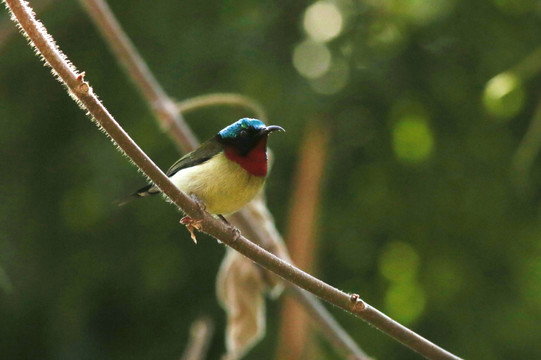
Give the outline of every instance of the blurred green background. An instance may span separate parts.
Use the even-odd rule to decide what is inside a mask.
[[[280,230],[285,230],[300,141],[315,120],[326,123],[330,138],[317,227],[317,276],[346,291],[358,293],[366,301],[448,350],[469,359],[541,359],[541,163],[537,156],[541,139],[539,132],[541,91],[541,1],[531,0],[389,0],[297,2],[261,0],[137,2],[118,0],[109,4],[167,92],[177,100],[216,91],[239,92],[261,101],[272,123],[285,127],[288,133],[270,139],[276,160],[267,188],[268,203]],[[217,359],[224,350],[224,315],[215,298],[215,277],[225,248],[202,234],[196,247],[178,222],[179,212],[156,197],[118,208],[113,202],[145,183],[143,178],[85,116],[18,34],[2,38],[0,45],[0,355],[1,359],[178,359],[185,346],[191,322],[204,313],[213,317],[217,330],[207,359]],[[157,126],[147,106],[111,54],[79,3],[58,0],[37,13],[63,50],[87,78],[110,111],[137,142],[164,170],[179,157],[176,148]],[[367,353],[379,359],[416,359],[420,357],[361,321],[335,309],[329,309]],[[211,108],[186,116],[200,140],[208,137],[226,125],[250,113],[237,108]],[[274,359],[280,303],[271,302],[267,311],[268,329],[266,337],[245,359]],[[316,338],[320,359],[340,358],[322,338]],[[0,10],[0,24],[10,26],[6,9]]]

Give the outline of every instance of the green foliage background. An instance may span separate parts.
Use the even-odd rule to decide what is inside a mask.
[[[530,172],[513,171],[512,162],[540,101],[538,61],[525,72],[521,66],[539,48],[541,36],[541,2],[533,0],[333,1],[345,19],[341,34],[323,45],[345,67],[346,81],[331,91],[300,75],[292,63],[294,51],[307,37],[303,28],[303,13],[313,2],[228,0],[135,2],[118,0],[110,5],[167,92],[177,100],[216,91],[238,92],[260,100],[273,122],[288,130],[270,141],[277,158],[267,188],[268,202],[280,229],[284,231],[300,139],[315,120],[327,122],[331,140],[321,200],[317,276],[342,289],[360,294],[363,299],[450,351],[470,359],[541,359],[541,280],[540,161],[534,160]],[[224,314],[214,298],[215,276],[225,249],[207,237],[194,247],[186,230],[178,225],[179,214],[157,198],[118,208],[112,203],[145,182],[77,107],[17,34],[0,44],[0,359],[177,359],[183,351],[191,322],[201,314],[210,314],[218,326],[208,359],[216,359],[223,351]],[[178,156],[176,149],[156,125],[149,110],[114,59],[80,5],[72,1],[58,1],[37,13],[63,50],[88,79],[111,112],[137,142],[165,170]],[[417,359],[416,355],[360,321],[336,310],[330,309],[369,355],[382,359]],[[205,109],[186,118],[202,140],[233,121],[248,114],[236,108]],[[269,303],[267,336],[246,359],[273,359],[279,304]],[[318,337],[322,359],[339,359],[331,347]],[[0,20],[7,22],[7,10],[1,10]],[[503,73],[499,83],[490,80]]]

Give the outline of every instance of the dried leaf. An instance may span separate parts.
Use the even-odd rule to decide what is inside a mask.
[[[286,261],[291,262],[288,251],[284,243],[280,234],[276,228],[273,216],[266,206],[263,194],[261,194],[243,210],[257,222],[258,226],[257,230],[259,234],[258,238],[265,242],[259,245]],[[284,288],[283,279],[269,271],[264,271],[264,279],[268,286],[266,290],[272,298],[276,298],[282,293]],[[253,229],[241,228],[243,234],[251,235],[250,230]],[[261,268],[253,265],[255,270],[261,270]]]
[[[265,328],[265,310],[264,293],[267,286],[259,268],[255,267],[252,261],[235,251],[228,249],[218,275],[217,284],[217,294],[220,301],[227,314],[226,345],[227,353],[223,359],[232,360],[239,359],[249,350],[264,336]]]
[[[223,358],[229,360],[239,359],[259,341],[263,338],[265,331],[265,301],[264,296],[267,294],[274,298],[278,297],[284,289],[283,280],[276,275],[259,267],[250,260],[232,249],[228,249],[217,277],[217,294],[220,301],[227,314],[226,345],[227,353]],[[242,210],[246,216],[251,218],[259,225],[255,227],[245,226],[244,221],[234,221],[245,236],[259,240],[259,245],[285,260],[289,262],[289,255],[280,235],[275,226],[273,217],[265,205],[263,192],[258,197]],[[238,214],[233,216],[233,220],[239,220]]]

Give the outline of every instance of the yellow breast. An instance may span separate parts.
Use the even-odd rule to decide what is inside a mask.
[[[193,194],[205,203],[207,211],[214,214],[228,214],[236,212],[254,198],[262,188],[265,182],[265,177],[259,177],[251,175],[238,164],[227,159],[222,152],[203,164],[181,170],[171,177],[171,181],[180,189],[188,194]]]

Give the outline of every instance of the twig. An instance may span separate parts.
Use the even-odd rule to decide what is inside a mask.
[[[267,121],[267,116],[262,106],[255,100],[243,95],[232,93],[212,93],[190,98],[177,102],[177,110],[182,114],[201,108],[220,105],[241,106],[250,109],[255,117],[266,123]]]
[[[366,360],[372,359],[364,353],[335,319],[319,301],[314,302],[314,296],[308,292],[295,286],[290,284],[287,289],[304,307],[310,314],[312,318],[319,326],[318,330],[321,330],[335,347],[339,349],[358,349],[354,352],[345,354],[348,360],[355,360],[359,359]],[[320,321],[320,319],[324,319],[326,321]]]
[[[189,216],[196,220],[201,220],[203,231],[226,244],[259,264],[291,282],[320,297],[326,301],[363,319],[429,359],[458,359],[456,356],[442,349],[405,327],[399,324],[363,301],[356,295],[349,295],[304,272],[254,244],[221,221],[216,219],[199,207],[194,201],[175,186],[118,124],[94,94],[91,87],[84,79],[84,73],[78,74],[66,58],[57,48],[52,38],[41,24],[35,20],[32,10],[22,0],[4,0],[16,20],[32,44],[57,76],[67,87],[75,101],[99,124],[124,152],[169,198],[173,202]]]
[[[183,354],[180,360],[205,360],[208,349],[214,330],[213,322],[207,317],[202,317],[192,323],[190,330],[190,338]]]
[[[349,360],[364,360],[369,359],[347,332],[336,321],[330,313],[315,296],[290,283],[288,294],[291,293],[295,296],[312,316],[312,320],[318,324],[318,328],[332,345]],[[276,229],[270,213],[262,201],[254,201],[230,219],[247,234],[249,238],[253,238],[257,240],[259,245],[271,252],[278,255],[287,262],[292,263],[287,252],[281,250],[282,238]]]
[[[80,0],[94,21],[98,24],[98,28],[111,46],[112,50],[125,68],[126,71],[137,85],[143,95],[151,106],[163,131],[169,134],[174,139],[176,144],[185,152],[189,152],[197,146],[197,142],[196,138],[181,116],[178,112],[174,103],[166,94],[148,68],[146,64],[137,52],[130,40],[122,30],[109,8],[106,2],[100,1]]]
[[[5,20],[3,17],[0,21],[0,52],[3,46],[7,44],[12,35],[17,33],[16,28],[14,28],[10,20],[6,16]],[[43,10],[47,8],[52,5],[55,0],[42,0],[36,1],[34,5],[35,9]]]
[[[128,74],[147,100],[156,114],[158,120],[169,117],[162,122],[170,125],[168,130],[177,133],[183,133],[187,127],[181,117],[178,122],[174,117],[175,113],[170,112],[170,100],[159,86],[141,57],[131,43],[108,6],[103,0],[82,0],[91,17],[107,40],[114,53],[119,55],[118,59],[125,68]],[[275,254],[285,253],[280,257],[289,262],[288,254],[281,251],[280,246],[283,242],[262,200],[255,200],[239,212],[230,217],[230,221],[244,231],[260,245],[267,250]],[[302,294],[300,288],[292,288],[292,292],[297,294],[299,298],[304,298],[303,304],[309,308],[309,312],[315,315],[314,320],[319,323],[323,329],[329,329],[323,333],[344,353],[350,358],[361,360],[365,358],[364,354],[353,340],[335,321],[328,323],[329,319],[333,320],[332,316],[321,304],[318,299],[311,295]],[[189,131],[185,137],[172,134],[172,137],[185,152],[193,149],[196,142],[182,140],[194,137]],[[154,104],[169,104],[161,109]],[[179,123],[184,125],[177,129],[174,125]],[[337,329],[341,330],[333,334],[328,333]],[[157,96],[163,96],[164,99],[155,100]],[[154,87],[160,89],[153,91]]]

